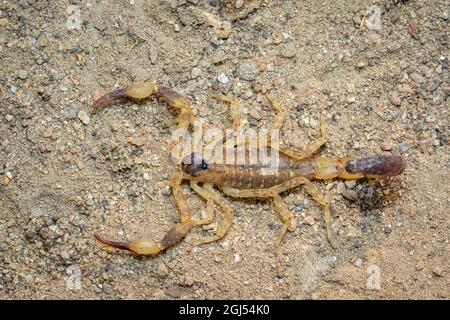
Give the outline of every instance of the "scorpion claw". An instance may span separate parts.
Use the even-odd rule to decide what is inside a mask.
[[[117,242],[105,239],[97,234],[94,234],[94,237],[100,242],[106,245],[114,248],[132,251],[138,254],[143,255],[155,255],[159,253],[162,249],[159,243],[155,243],[154,241],[146,239],[137,240],[130,242]]]

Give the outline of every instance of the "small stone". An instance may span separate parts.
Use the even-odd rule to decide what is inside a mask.
[[[49,138],[51,137],[53,133],[53,129],[49,127],[50,128],[46,128],[43,132],[43,134],[42,134],[44,138]]]
[[[356,67],[362,69],[360,68],[364,68],[366,64],[364,63],[366,62],[361,61],[357,63]]]
[[[244,4],[244,0],[236,0],[235,4],[235,8],[238,9],[242,8]]]
[[[127,190],[127,194],[130,196],[132,196],[136,195],[136,191],[133,187],[129,187]]]
[[[398,148],[398,149],[400,153],[404,153],[409,150],[409,145],[407,143],[403,143],[399,145]]]
[[[261,119],[261,115],[259,111],[253,108],[249,111],[249,116],[254,119],[258,121]]]
[[[145,172],[143,175],[144,180],[149,181],[151,180],[151,175],[149,173]]]
[[[363,260],[361,258],[357,258],[354,263],[355,266],[358,267],[358,268],[362,266]]]
[[[18,73],[18,77],[23,80],[25,80],[26,79],[28,75],[28,71],[24,70],[20,70]]]
[[[449,17],[449,12],[448,11],[444,11],[444,12],[441,17],[442,17],[443,20],[447,21]]]
[[[113,286],[108,283],[104,283],[102,286],[102,288],[103,292],[110,295],[114,293],[113,290]]]
[[[424,264],[422,262],[418,262],[415,268],[417,270],[415,271],[420,271],[424,269]]]
[[[399,22],[400,21],[400,17],[397,15],[395,15],[391,17],[390,20],[392,24],[395,24]]]
[[[337,194],[341,194],[345,192],[346,188],[344,182],[343,183],[342,181],[337,184],[336,192]]]
[[[241,261],[241,257],[239,253],[236,253],[234,257],[234,263],[239,263]]]
[[[12,115],[8,114],[5,116],[5,118],[7,122],[11,122],[14,118]]]
[[[78,117],[81,121],[83,124],[88,125],[90,122],[90,118],[88,114],[84,111],[79,111],[78,113]]]
[[[272,34],[272,40],[273,44],[277,45],[283,42],[283,37],[282,33],[277,33],[279,32]]]
[[[94,204],[95,203],[93,198],[88,198],[85,202],[87,206],[93,206]]]
[[[433,270],[433,274],[439,277],[442,277],[444,275],[444,271],[443,268],[439,267],[441,266],[436,266]]]
[[[353,189],[356,185],[356,181],[354,180],[348,180],[344,182],[346,187],[350,189]]]
[[[156,268],[156,273],[158,276],[163,278],[168,276],[169,275],[169,271],[165,263],[161,262],[161,264],[160,262]]]
[[[354,190],[347,190],[342,193],[342,195],[343,197],[351,201],[355,201],[358,200],[358,192],[357,192]]]
[[[66,251],[62,251],[60,254],[61,258],[65,260],[69,260],[70,258],[70,254]]]
[[[311,226],[315,224],[315,220],[312,216],[308,216],[304,219],[304,223]]]
[[[392,105],[396,106],[400,106],[402,101],[400,97],[398,95],[394,95],[390,97],[390,101]]]
[[[213,30],[216,35],[219,39],[227,39],[229,36],[232,30],[232,27],[231,22],[227,21],[222,21],[213,27]]]
[[[224,74],[220,74],[217,79],[218,79],[219,82],[223,84],[227,84],[229,82],[229,78]]]
[[[377,34],[370,34],[369,36],[368,34],[367,41],[370,46],[374,46],[381,42],[381,37]]]
[[[32,218],[36,218],[40,217],[44,215],[44,211],[42,209],[38,208],[32,208],[31,211],[30,217]]]
[[[1,184],[4,186],[8,186],[10,183],[11,179],[7,176],[5,175],[2,180]]]
[[[158,51],[155,47],[151,47],[149,50],[149,55],[150,61],[152,64],[156,64],[158,56]]]
[[[67,119],[75,119],[77,116],[77,105],[73,102],[69,104],[67,112]]]
[[[281,56],[285,58],[291,58],[295,57],[297,53],[297,49],[295,48],[294,44],[289,44],[283,48],[281,52]]]
[[[423,76],[416,72],[413,73],[409,75],[411,79],[415,82],[420,83],[424,83],[426,80]]]
[[[380,146],[381,150],[385,151],[389,151],[392,150],[393,146],[391,143],[387,142],[383,142]]]
[[[59,90],[63,92],[67,92],[69,88],[68,87],[66,84],[60,84],[59,86]]]
[[[40,143],[38,145],[38,149],[41,154],[43,154],[47,152],[48,152],[48,150],[46,146],[44,144]]]
[[[174,31],[176,32],[180,32],[180,25],[175,23],[174,26]]]
[[[196,67],[191,70],[191,79],[195,79],[199,77],[202,73],[202,70],[200,68]]]
[[[237,73],[239,78],[244,79],[242,80],[252,81],[256,79],[258,75],[258,67],[256,63],[252,62],[247,62],[249,63],[244,63],[239,66]]]
[[[353,103],[356,102],[356,97],[354,96],[350,97],[347,99],[348,104],[349,103]]]

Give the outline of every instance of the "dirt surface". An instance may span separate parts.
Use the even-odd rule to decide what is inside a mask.
[[[119,299],[217,299],[221,298],[332,299],[352,298],[361,299],[450,299],[449,157],[448,136],[450,91],[449,74],[449,2],[441,0],[419,1],[340,1],[204,1],[198,0],[70,1],[0,0],[0,299]],[[300,222],[296,230],[286,235],[278,255],[273,245],[282,225],[269,201],[227,199],[236,213],[232,228],[223,240],[189,250],[189,243],[214,232],[215,224],[194,230],[181,243],[156,257],[138,257],[100,245],[92,236],[96,231],[108,238],[125,241],[147,236],[158,241],[180,219],[167,182],[174,165],[169,161],[171,129],[167,121],[175,116],[163,102],[151,98],[141,103],[121,99],[91,117],[84,114],[96,97],[138,80],[151,80],[173,88],[190,98],[197,118],[219,128],[230,125],[227,105],[211,100],[211,93],[220,92],[240,99],[248,127],[268,128],[274,114],[262,92],[269,91],[288,109],[281,139],[287,144],[302,146],[319,137],[319,115],[325,115],[331,137],[319,154],[331,156],[368,156],[386,151],[402,155],[408,164],[404,174],[388,180],[347,182],[327,181],[315,184],[332,199],[333,225],[340,247],[333,251],[326,239],[321,208],[298,188],[282,195]],[[184,186],[196,216],[204,214],[205,203]],[[78,29],[77,7],[82,18]]]

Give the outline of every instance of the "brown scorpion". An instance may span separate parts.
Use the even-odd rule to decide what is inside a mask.
[[[129,250],[141,255],[155,255],[175,244],[187,235],[192,228],[212,223],[215,205],[222,209],[224,218],[217,228],[215,234],[204,238],[194,243],[193,246],[212,242],[223,238],[233,223],[234,212],[226,200],[216,189],[231,197],[250,198],[271,198],[283,224],[282,229],[276,241],[278,246],[287,231],[293,231],[296,226],[296,219],[279,194],[302,184],[306,192],[324,208],[324,223],[328,241],[333,248],[338,247],[331,228],[330,200],[311,182],[312,180],[378,178],[394,176],[403,172],[406,164],[399,155],[387,155],[359,158],[344,157],[340,158],[320,157],[312,157],[328,139],[328,134],[324,119],[320,120],[321,138],[307,146],[302,152],[294,148],[289,148],[275,143],[271,135],[264,141],[256,139],[256,148],[264,148],[268,154],[277,154],[276,163],[272,161],[249,161],[251,149],[248,145],[255,141],[255,137],[246,137],[239,142],[232,142],[232,153],[236,153],[239,146],[244,145],[244,155],[239,162],[235,156],[232,161],[219,162],[208,159],[195,152],[182,156],[170,179],[172,193],[180,214],[180,222],[171,228],[158,243],[148,238],[127,242],[110,241],[95,233],[95,238],[106,245],[116,248]],[[149,82],[138,82],[128,87],[114,91],[99,98],[92,105],[93,112],[101,108],[107,102],[118,97],[126,97],[141,99],[156,95],[180,112],[176,120],[177,128],[188,130],[194,126],[194,116],[189,100],[172,89]],[[190,207],[181,188],[182,181],[189,181],[192,189],[206,201],[206,214],[204,218],[195,218],[191,213]],[[215,95],[216,98],[230,104],[230,112],[234,130],[240,129],[243,125],[238,100],[220,95]],[[272,123],[272,129],[281,129],[286,110],[270,95],[265,95],[277,113]],[[223,141],[234,137],[229,135]],[[224,154],[230,149],[224,148]]]

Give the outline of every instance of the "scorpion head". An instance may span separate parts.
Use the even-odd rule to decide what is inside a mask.
[[[195,152],[185,157],[184,157],[181,163],[182,168],[183,172],[190,175],[195,177],[200,172],[204,170],[208,169],[208,163],[206,159],[202,158],[200,154]]]

